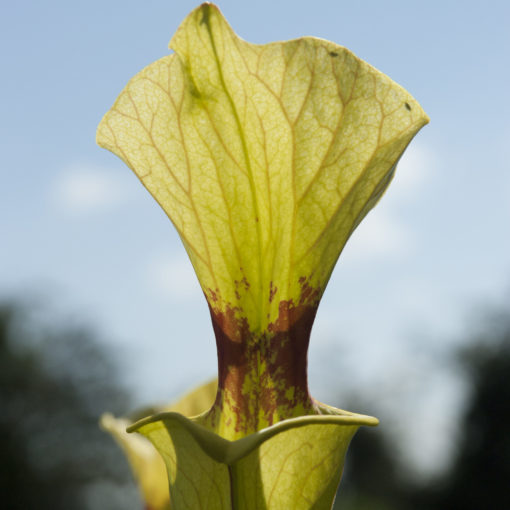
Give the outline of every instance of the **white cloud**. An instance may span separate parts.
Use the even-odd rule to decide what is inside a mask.
[[[419,192],[420,188],[425,185],[427,180],[431,178],[434,168],[432,152],[421,143],[411,142],[397,166],[395,176],[388,190],[388,194],[383,198],[384,202],[388,201],[390,205],[394,205],[414,199]]]
[[[180,301],[191,301],[197,299],[201,299],[202,292],[192,266],[186,254],[175,257],[155,257],[148,266],[147,271],[147,282],[151,289],[164,297]]]
[[[131,180],[123,177],[110,169],[90,166],[72,166],[59,174],[53,185],[51,192],[51,199],[56,206],[68,212],[76,214],[89,214],[112,209],[128,201],[131,195]]]
[[[347,244],[342,257],[343,262],[361,263],[371,261],[376,257],[396,258],[408,256],[412,251],[415,241],[413,232],[401,218],[403,207],[407,207],[405,203],[411,200],[417,200],[421,187],[425,185],[431,174],[432,166],[430,152],[422,145],[412,143],[399,162],[393,182],[389,186],[387,193],[373,211],[369,213],[356,230]]]
[[[407,255],[413,243],[413,234],[399,221],[397,217],[384,209],[380,209],[375,212],[371,212],[362,222],[352,236],[348,243],[342,256],[343,262],[351,261],[362,262],[375,258],[386,257],[394,257]]]

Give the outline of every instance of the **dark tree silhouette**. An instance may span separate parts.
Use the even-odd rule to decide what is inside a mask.
[[[340,510],[407,510],[408,485],[401,476],[394,458],[392,447],[386,436],[377,429],[362,428],[356,434],[351,444],[347,455],[345,471],[334,508]]]
[[[344,479],[341,485],[335,508],[342,510],[510,510],[510,313],[502,313],[492,316],[481,333],[467,337],[465,343],[468,347],[451,355],[451,370],[460,368],[466,379],[468,391],[467,404],[463,415],[454,457],[448,471],[435,480],[410,484],[396,464],[390,443],[386,436],[383,428],[371,430],[361,428],[356,435],[348,452]]]
[[[98,429],[98,416],[105,410],[118,411],[127,408],[127,398],[115,381],[115,372],[90,333],[80,328],[45,328],[31,320],[29,314],[18,305],[0,305],[0,481],[1,507],[10,510],[83,510],[89,510],[85,490],[97,481],[121,485],[129,483],[130,475],[122,455],[109,437]],[[101,508],[117,508],[111,502],[105,501]],[[137,508],[136,494],[132,506],[123,508]]]
[[[471,393],[461,427],[462,433],[459,443],[458,452],[454,460],[450,473],[432,494],[430,507],[439,510],[502,510],[510,508],[510,316],[506,314],[494,317],[489,328],[472,347],[461,352],[460,359],[471,386]]]

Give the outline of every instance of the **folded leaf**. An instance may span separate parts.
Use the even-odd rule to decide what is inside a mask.
[[[101,418],[100,423],[102,428],[111,434],[122,449],[126,456],[140,490],[145,507],[149,510],[170,510],[170,502],[167,477],[165,465],[160,455],[149,441],[141,435],[131,435],[127,433],[126,428],[133,423],[125,418],[116,418],[109,413],[104,413]]]
[[[126,428],[132,425],[135,420],[155,413],[153,410],[138,411],[133,417],[121,418],[116,418],[107,413],[102,416],[100,422],[101,427],[112,435],[126,455],[142,494],[147,510],[170,510],[170,505],[167,472],[162,458],[151,443],[143,436],[136,434],[127,434]],[[214,400],[218,381],[214,380],[199,387],[172,404],[159,409],[159,411],[165,410],[179,413],[187,417],[192,417],[201,413],[208,409]]]
[[[233,442],[224,439],[181,415],[174,413],[166,413],[145,419],[131,426],[128,430],[140,432],[150,440],[161,454],[167,466],[172,508],[206,508],[210,510],[281,510],[286,509],[301,510],[319,510],[331,508],[343,468],[344,459],[350,440],[360,425],[377,425],[377,419],[329,408],[331,415],[302,417],[287,420]]]

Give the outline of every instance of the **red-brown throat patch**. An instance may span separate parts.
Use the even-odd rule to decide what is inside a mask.
[[[307,371],[307,355],[311,331],[318,305],[317,293],[306,287],[306,298],[296,305],[291,301],[280,301],[277,320],[269,324],[266,331],[256,334],[251,331],[247,320],[238,309],[226,306],[223,312],[216,308],[217,302],[208,302],[216,339],[218,359],[218,392],[216,401],[205,420],[208,426],[228,436],[233,439],[249,434],[288,418],[318,413],[308,390]]]

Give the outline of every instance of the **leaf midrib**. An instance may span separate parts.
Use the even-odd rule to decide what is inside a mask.
[[[242,148],[252,199],[255,215],[260,221],[255,221],[257,234],[257,257],[259,270],[258,274],[263,276],[259,276],[258,288],[259,294],[259,307],[256,308],[257,317],[256,324],[259,328],[262,326],[262,321],[264,305],[264,299],[263,290],[261,284],[266,273],[263,261],[262,252],[262,236],[260,214],[257,198],[257,194],[244,131],[234,102],[225,82],[222,69],[210,23],[210,17],[206,16],[204,20],[211,44],[217,68],[221,86],[223,89],[230,105],[234,117]]]

